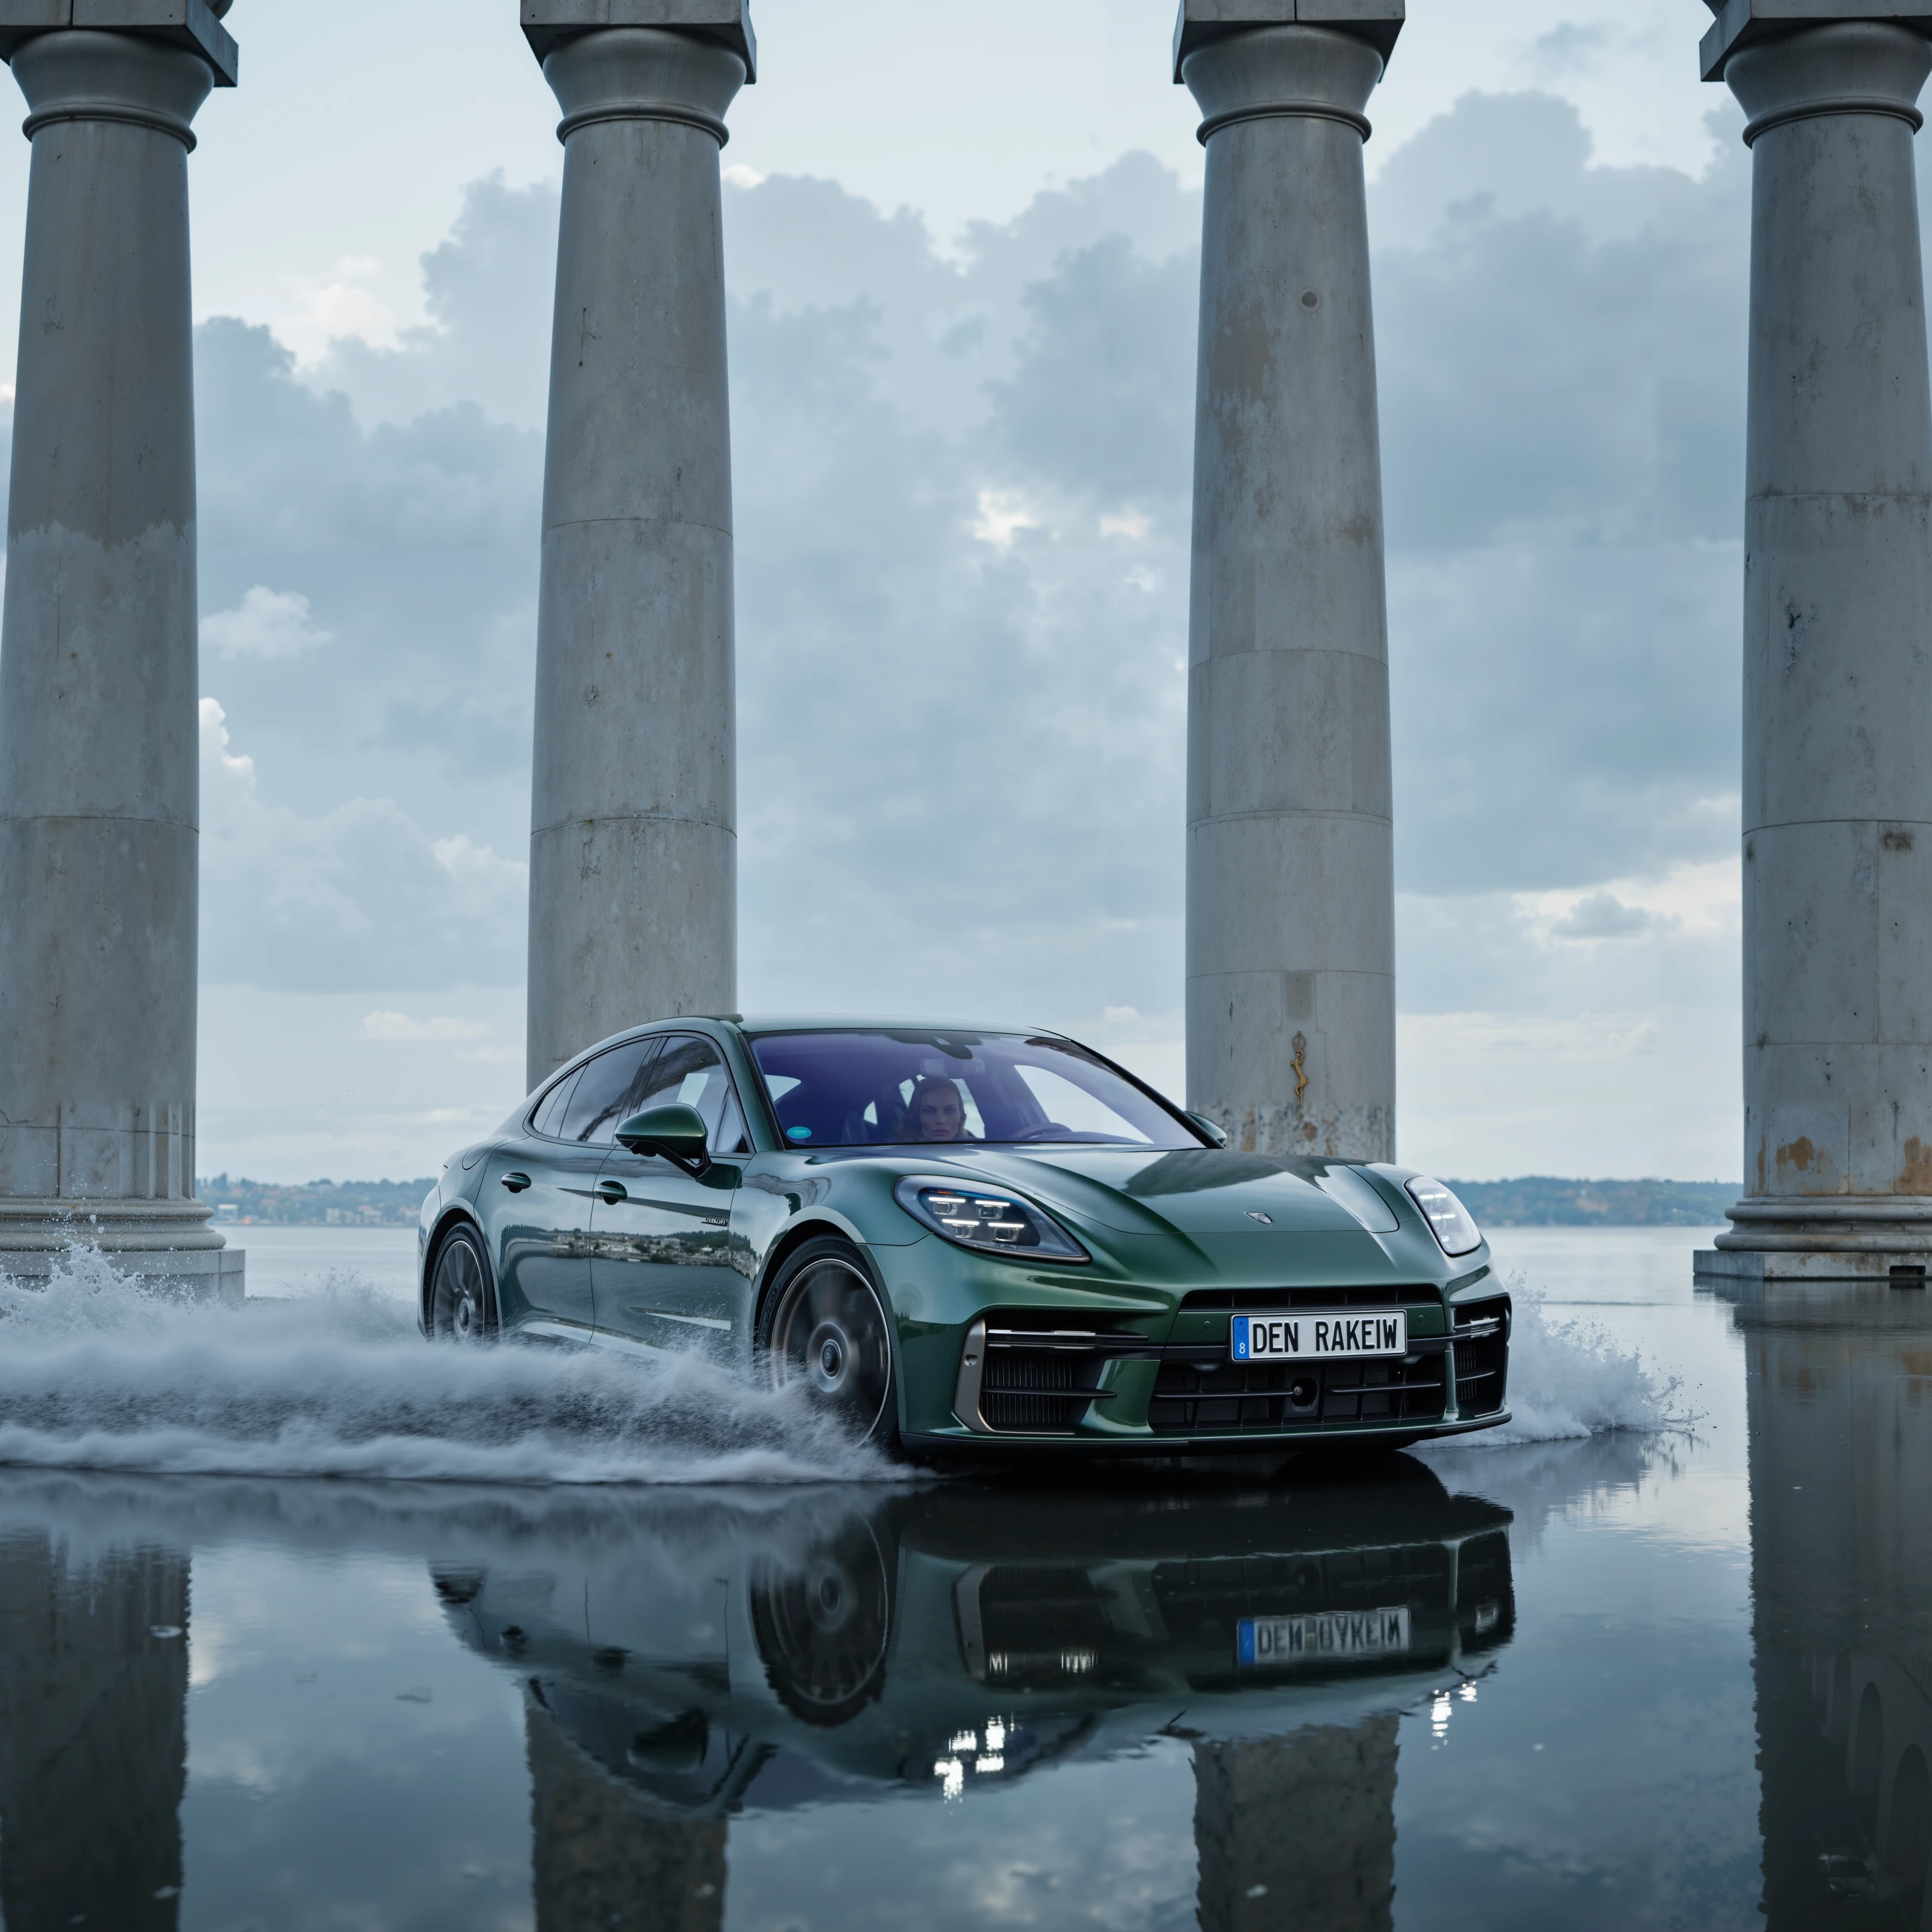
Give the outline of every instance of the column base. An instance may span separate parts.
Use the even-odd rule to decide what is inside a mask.
[[[208,1225],[211,1210],[194,1200],[30,1198],[0,1198],[0,1274],[30,1281],[49,1280],[68,1250],[76,1245],[98,1250],[110,1267],[147,1286],[188,1297],[238,1306],[245,1296],[245,1253],[226,1245],[224,1237]]]
[[[1754,1286],[1776,1282],[1863,1282],[1923,1288],[1932,1268],[1932,1242],[1920,1250],[1875,1252],[1861,1250],[1818,1250],[1707,1249],[1694,1252],[1694,1280],[1710,1286]]]
[[[1693,1273],[1698,1280],[1748,1284],[1773,1281],[1889,1281],[1901,1286],[1922,1286],[1932,1266],[1932,1198],[1911,1196],[1825,1196],[1799,1199],[1744,1198],[1727,1210],[1732,1226],[1716,1237],[1714,1249],[1695,1254]]]

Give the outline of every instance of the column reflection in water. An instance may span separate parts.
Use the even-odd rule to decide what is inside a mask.
[[[178,1810],[185,1784],[188,1562],[185,1554],[155,1549],[114,1549],[88,1561],[74,1557],[42,1532],[0,1537],[0,1922],[10,1932],[62,1932],[75,1925],[149,1932],[175,1927],[183,1869]]]
[[[1737,1293],[1733,1318],[1747,1342],[1756,1686],[1764,1851],[1763,1911],[1772,1932],[1820,1924],[1928,1926],[1928,1853],[1932,1852],[1932,1307],[1924,1291],[1789,1284]]]
[[[987,1799],[1062,1766],[1143,1754],[1162,1735],[1186,1739],[1193,1757],[1198,1921],[1209,1932],[1283,1924],[1360,1932],[1391,1924],[1398,1712],[1455,1677],[1478,1672],[1511,1636],[1514,1616],[1505,1510],[1444,1489],[1413,1463],[1382,1478],[1322,1486],[1165,1486],[1022,1494],[960,1482],[900,1493],[798,1492],[780,1510],[722,1493],[603,1504],[570,1533],[498,1543],[486,1535],[430,1571],[453,1634],[521,1682],[532,1785],[538,1924],[559,1932],[609,1925],[698,1929],[723,1924],[733,1820],[818,1807],[818,1863],[890,1883],[890,1844],[878,1837],[879,1799],[965,1803],[965,1840],[984,1820],[988,1857],[1006,1856]],[[802,1894],[786,1905],[800,1924],[821,1922]]]
[[[1198,1922],[1202,1932],[1258,1932],[1286,1924],[1301,1932],[1384,1932],[1393,1923],[1398,1717],[1386,1712],[1353,1726],[1316,1727],[1283,1738],[1208,1743],[1196,1747],[1196,1839],[1200,1874]]]

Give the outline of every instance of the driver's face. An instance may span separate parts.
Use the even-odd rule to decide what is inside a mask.
[[[931,1090],[921,1096],[916,1112],[916,1122],[919,1138],[930,1142],[949,1141],[957,1138],[963,1119],[963,1107],[956,1090]]]

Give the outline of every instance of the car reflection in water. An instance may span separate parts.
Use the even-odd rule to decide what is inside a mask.
[[[1448,1492],[1422,1465],[1396,1457],[1373,1474],[1281,1486],[1136,1482],[1050,1492],[951,1483],[888,1490],[680,1495],[600,1508],[575,1545],[492,1550],[431,1571],[452,1630],[523,1681],[536,1825],[536,1891],[547,1927],[629,1923],[646,1898],[680,1927],[722,1923],[727,1824],[732,1814],[921,1790],[943,1802],[1075,1759],[1139,1748],[1160,1733],[1188,1741],[1194,1752],[1201,1923],[1208,1928],[1282,1922],[1386,1926],[1394,1876],[1396,1712],[1457,1677],[1478,1674],[1514,1624],[1506,1510]]]
[[[1921,1928],[1931,1923],[1927,1870],[1932,1843],[1932,1310],[1922,1286],[1906,1289],[1833,1282],[1732,1292],[1734,1323],[1746,1340],[1756,1684],[1765,1851],[1762,1912],[1772,1932],[1818,1925]]]

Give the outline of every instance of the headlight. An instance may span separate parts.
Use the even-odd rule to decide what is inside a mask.
[[[1452,1191],[1434,1179],[1418,1175],[1406,1182],[1408,1192],[1424,1216],[1445,1255],[1454,1257],[1468,1253],[1480,1244],[1483,1238],[1472,1216]]]
[[[977,1251],[1036,1260],[1084,1264],[1091,1259],[1086,1250],[1042,1209],[1010,1192],[910,1176],[896,1183],[895,1198],[916,1220],[946,1240]]]

